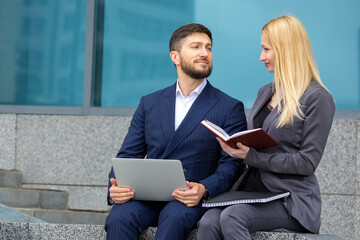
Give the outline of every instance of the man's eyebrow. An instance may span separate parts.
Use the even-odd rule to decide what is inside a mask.
[[[212,45],[212,43],[207,43],[199,42],[193,41],[195,42],[190,42],[190,44],[201,44],[208,45]]]

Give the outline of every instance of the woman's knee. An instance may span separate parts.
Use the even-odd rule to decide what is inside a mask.
[[[222,231],[226,234],[226,232],[232,232],[236,229],[243,229],[243,230],[247,229],[247,225],[246,220],[247,217],[244,211],[239,211],[239,209],[235,209],[238,211],[233,211],[235,210],[231,208],[233,207],[229,207],[225,209],[224,209],[220,216],[219,220]]]
[[[198,223],[198,228],[201,229],[206,230],[210,229],[219,228],[219,216],[215,216],[210,214],[205,213]]]
[[[220,226],[219,221],[219,217],[221,213],[222,209],[211,209],[205,213],[201,219],[198,224],[198,239],[200,240],[223,239]]]

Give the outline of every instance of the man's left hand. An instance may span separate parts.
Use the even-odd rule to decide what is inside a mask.
[[[177,200],[181,202],[188,207],[192,207],[198,205],[198,204],[205,194],[206,190],[205,186],[203,184],[194,182],[190,182],[186,181],[186,183],[189,188],[188,190],[175,190],[172,194],[175,198]]]

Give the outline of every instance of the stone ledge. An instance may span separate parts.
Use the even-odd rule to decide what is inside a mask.
[[[0,236],[7,240],[28,239],[50,239],[85,240],[105,240],[106,234],[103,225],[90,225],[68,224],[31,223],[18,223],[0,222]],[[289,233],[267,232],[258,232],[252,235],[252,240],[343,240],[342,238],[331,235],[319,235],[309,234]],[[140,240],[153,240],[156,228],[148,228],[140,235]],[[196,240],[196,230],[193,230],[187,240]]]
[[[44,221],[47,223],[66,224],[75,224],[98,225],[104,225],[106,218],[108,214],[107,212],[81,211],[73,210],[59,210],[37,209],[33,209],[29,208],[27,209],[23,209],[17,208],[16,210],[20,211],[31,216]]]
[[[22,174],[20,171],[16,170],[8,170],[0,169],[0,187],[15,188],[20,188],[22,185]]]
[[[20,208],[38,208],[60,210],[66,210],[67,208],[69,195],[67,192],[54,190],[35,189],[15,188],[8,188],[0,187],[0,203],[11,207]]]

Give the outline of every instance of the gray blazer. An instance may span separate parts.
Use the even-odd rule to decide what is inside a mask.
[[[279,115],[276,107],[268,116],[263,123],[263,129],[273,137],[280,145],[260,151],[251,148],[244,162],[250,167],[258,168],[264,185],[272,192],[284,192],[288,191],[292,194],[285,200],[287,208],[291,215],[301,223],[303,227],[314,233],[318,233],[321,222],[320,218],[321,210],[321,199],[319,187],[317,179],[314,173],[321,159],[332,123],[335,109],[335,104],[331,94],[314,81],[312,81],[300,100],[305,116],[305,120],[295,119],[292,124],[288,124],[280,128],[276,127],[278,121]],[[248,129],[254,128],[254,117],[259,111],[269,100],[273,93],[272,88],[272,84],[267,84],[259,90],[258,95],[248,117]],[[231,189],[235,191],[246,175],[246,170]]]

